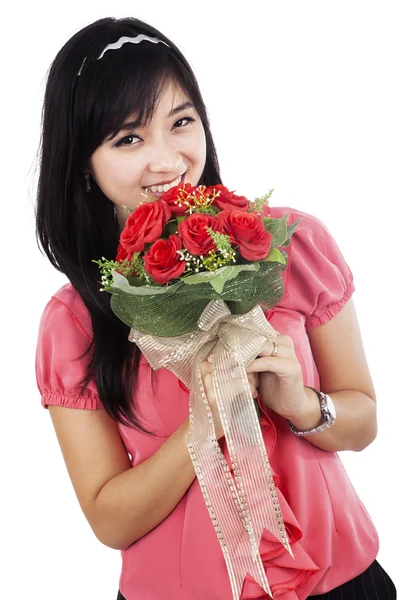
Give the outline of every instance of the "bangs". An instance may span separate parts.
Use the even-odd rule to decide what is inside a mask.
[[[121,129],[128,116],[134,123],[134,127],[144,127],[150,122],[168,84],[172,83],[188,94],[181,72],[182,65],[177,64],[176,59],[162,44],[150,44],[142,43],[133,48],[130,43],[117,50],[109,51],[99,60],[91,61],[80,77],[79,85],[83,83],[80,92],[83,121],[82,125],[85,132],[86,149],[91,153],[107,139],[112,139]]]

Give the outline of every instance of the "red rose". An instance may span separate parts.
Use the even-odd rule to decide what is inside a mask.
[[[216,248],[215,244],[207,229],[209,227],[216,231],[217,229],[217,218],[211,215],[199,213],[192,213],[178,225],[178,230],[183,242],[184,247],[188,250],[189,253],[197,256],[206,255],[212,250]]]
[[[265,228],[262,218],[257,214],[238,211],[221,211],[217,217],[219,227],[221,232],[230,236],[231,243],[238,246],[240,254],[246,259],[252,261],[256,261],[261,260],[267,257],[270,251],[273,237]]]
[[[116,260],[117,262],[121,263],[125,260],[131,260],[133,257],[133,253],[128,253],[119,243],[118,250]],[[117,269],[115,270],[119,273],[124,274],[123,270],[119,270]],[[135,273],[132,269],[129,274],[133,274]]]
[[[116,260],[117,262],[121,262],[125,260],[131,260],[133,256],[133,253],[129,253],[123,248],[121,244],[119,244],[118,249]]]
[[[158,200],[144,203],[136,208],[134,212],[130,215],[120,236],[120,245],[129,253],[140,252],[143,250],[146,243],[153,242],[159,238],[162,233],[164,226],[171,216],[171,210],[165,202]]]
[[[168,205],[173,215],[182,215],[188,210],[188,206],[184,204],[180,205],[181,204],[176,203],[178,197],[186,199],[188,194],[192,194],[196,187],[188,183],[183,184],[179,184],[161,195],[161,199],[168,204]],[[189,201],[192,206],[192,203],[189,199]],[[184,190],[183,192],[180,190]]]
[[[212,194],[213,190],[219,191],[220,193],[218,197],[213,201],[213,206],[215,206],[221,210],[234,210],[247,211],[249,204],[248,200],[244,196],[240,196],[236,195],[221,184],[216,185],[207,187],[206,193]]]
[[[167,283],[169,280],[177,278],[183,273],[186,267],[186,263],[176,251],[182,249],[182,241],[178,235],[172,235],[167,240],[161,239],[157,240],[143,257],[145,268],[156,283],[161,285]]]

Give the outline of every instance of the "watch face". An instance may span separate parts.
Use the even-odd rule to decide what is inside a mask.
[[[326,405],[329,411],[334,419],[336,418],[336,411],[335,406],[332,399],[327,395],[326,395],[325,399],[326,403]]]

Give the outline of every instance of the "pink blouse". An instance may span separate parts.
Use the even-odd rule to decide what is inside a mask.
[[[378,553],[379,543],[377,532],[366,509],[356,493],[336,452],[324,451],[291,432],[285,419],[270,409],[264,409],[261,420],[262,431],[274,475],[284,519],[295,559],[264,530],[260,550],[272,592],[282,600],[302,600],[310,595],[323,594],[360,574],[373,562]],[[232,597],[230,584],[221,549],[196,478],[173,512],[158,526],[122,552],[122,566],[119,587],[126,600],[226,600]],[[307,332],[325,323],[338,313],[355,291],[352,274],[332,236],[320,220],[301,211],[283,207],[269,207],[271,217],[280,217],[290,211],[289,223],[302,219],[289,247],[289,263],[284,275],[285,297],[267,316],[274,328],[293,339],[297,356],[302,368],[304,384],[319,388],[320,383]],[[91,337],[91,321],[85,305],[71,284],[65,284],[51,299],[45,308],[40,325],[36,361],[37,382],[45,409],[50,404],[93,410],[102,408],[95,383],[91,381],[82,398],[78,398],[78,383],[84,373],[86,362],[80,359]],[[136,403],[143,417],[143,424],[159,435],[152,437],[119,424],[119,431],[134,466],[151,457],[188,416],[188,390],[175,376],[165,369],[154,372],[142,355]],[[249,576],[243,586],[241,600],[259,600],[269,598]],[[225,442],[222,438],[221,444],[227,458]]]

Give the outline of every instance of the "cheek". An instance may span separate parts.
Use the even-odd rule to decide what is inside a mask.
[[[128,160],[128,157],[124,157],[102,156],[92,161],[93,174],[99,186],[107,196],[114,190],[126,187],[130,187],[140,180],[140,170],[134,165],[132,160]]]
[[[202,163],[203,167],[206,159],[206,142],[205,133],[203,127],[202,127],[200,132],[198,136],[197,142],[198,160]]]
[[[206,142],[204,130],[201,126],[195,133],[195,134],[185,139],[184,146],[181,150],[188,156],[193,163],[198,163],[202,168],[205,162],[206,156]]]

